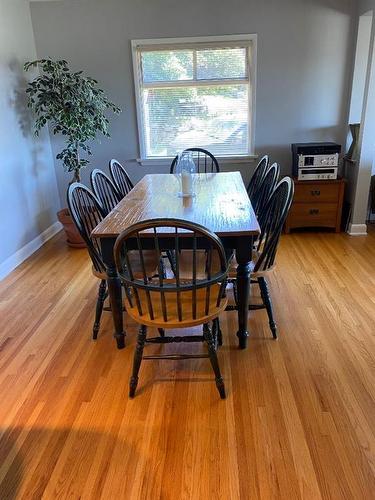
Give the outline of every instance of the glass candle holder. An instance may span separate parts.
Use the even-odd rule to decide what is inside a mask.
[[[178,158],[176,168],[176,173],[179,177],[180,183],[180,190],[178,194],[181,197],[189,197],[194,196],[194,189],[193,176],[196,172],[196,166],[193,157],[192,152],[188,151],[185,151],[178,155]]]

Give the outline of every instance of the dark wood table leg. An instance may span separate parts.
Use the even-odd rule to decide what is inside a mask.
[[[238,329],[237,336],[239,340],[239,345],[240,349],[245,349],[247,346],[247,338],[249,337],[248,324],[248,310],[250,294],[250,276],[252,252],[251,251],[253,242],[252,238],[242,238],[236,250],[236,257],[238,265],[237,270],[237,285],[238,307]]]
[[[123,315],[122,292],[121,282],[116,269],[113,256],[113,249],[115,240],[111,238],[102,238],[101,243],[103,260],[106,266],[108,278],[108,287],[111,309],[115,332],[114,336],[116,340],[118,349],[123,349],[125,346],[125,333],[123,327]]]

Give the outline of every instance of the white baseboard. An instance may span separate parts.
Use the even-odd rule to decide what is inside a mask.
[[[367,225],[365,224],[351,224],[353,223],[349,224],[348,234],[352,236],[360,236],[367,235]]]
[[[50,226],[39,235],[16,252],[5,260],[4,262],[0,264],[0,281],[3,279],[12,271],[29,257],[45,243],[61,230],[62,226],[60,222],[56,221],[55,223]]]

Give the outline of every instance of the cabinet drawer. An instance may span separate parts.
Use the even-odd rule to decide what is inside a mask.
[[[318,203],[314,204],[310,203],[293,203],[288,218],[288,227],[318,227],[320,226],[331,227],[336,227],[337,209],[337,203]]]
[[[294,197],[294,202],[299,203],[337,203],[339,197],[340,185],[341,184],[336,183],[332,184],[305,184],[307,185],[300,184],[296,185]]]

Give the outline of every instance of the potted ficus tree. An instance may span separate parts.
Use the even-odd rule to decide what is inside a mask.
[[[98,87],[98,82],[94,79],[84,75],[82,71],[74,72],[70,70],[67,61],[63,60],[54,61],[50,59],[43,59],[25,63],[25,71],[38,67],[41,72],[33,81],[29,82],[26,91],[28,98],[28,107],[32,109],[36,116],[34,131],[37,136],[40,131],[47,123],[54,134],[61,134],[65,139],[65,148],[57,154],[56,159],[61,160],[65,170],[73,173],[70,183],[80,181],[80,170],[89,164],[88,158],[92,153],[89,143],[95,139],[99,132],[109,138],[109,122],[106,116],[107,109],[118,114],[121,110],[107,98],[103,90]],[[74,225],[67,207],[56,214],[66,230],[68,244],[72,246],[85,246]]]

